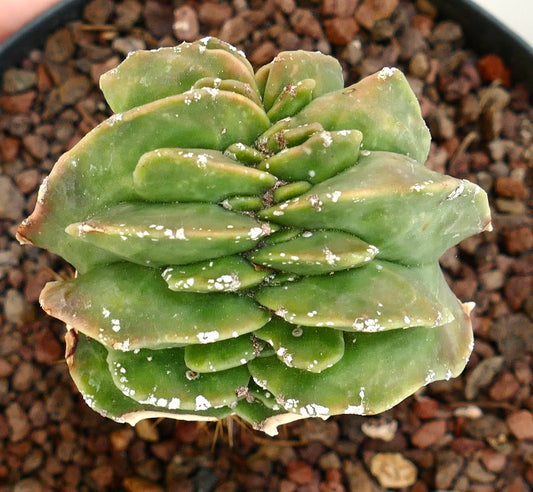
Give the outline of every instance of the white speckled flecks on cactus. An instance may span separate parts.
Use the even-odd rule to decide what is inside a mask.
[[[533,47],[533,0],[471,0],[487,11],[528,43]]]

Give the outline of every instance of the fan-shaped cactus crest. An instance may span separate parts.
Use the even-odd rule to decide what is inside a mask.
[[[154,51],[137,51],[101,78],[101,87],[114,115],[94,129],[60,159],[41,188],[35,211],[19,228],[19,239],[59,254],[77,269],[77,278],[47,284],[40,297],[43,310],[67,324],[67,363],[80,391],[91,408],[115,420],[134,423],[143,418],[162,415],[180,419],[211,420],[235,414],[262,431],[275,435],[278,425],[301,418],[342,414],[373,414],[384,411],[433,380],[453,377],[462,371],[472,348],[470,305],[462,305],[451,292],[438,265],[438,257],[452,245],[491,226],[486,193],[472,183],[436,173],[424,166],[431,140],[415,97],[401,71],[386,68],[345,89],[340,64],[330,56],[300,51],[282,53],[255,73],[243,54],[223,41],[210,38]]]

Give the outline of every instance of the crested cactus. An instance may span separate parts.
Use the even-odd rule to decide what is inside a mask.
[[[80,391],[91,408],[115,420],[130,423],[160,415],[181,419],[212,420],[235,414],[262,431],[275,436],[278,425],[306,417],[377,413],[388,409],[430,381],[457,376],[463,369],[473,346],[469,304],[461,304],[449,290],[437,260],[446,249],[469,236],[491,228],[487,195],[473,183],[438,174],[424,166],[431,140],[414,95],[401,71],[386,68],[345,89],[339,62],[320,53],[284,52],[255,73],[243,54],[224,42],[210,38],[173,48],[136,52],[101,78],[101,87],[114,115],[94,129],[60,159],[40,190],[34,213],[19,226],[19,239],[59,254],[78,270],[75,278],[46,284],[40,299],[44,311],[68,324],[66,362]]]

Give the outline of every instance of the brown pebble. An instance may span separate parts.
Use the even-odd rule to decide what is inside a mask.
[[[0,378],[6,378],[11,375],[14,369],[12,365],[6,359],[0,358]]]
[[[23,361],[17,368],[12,377],[12,385],[14,390],[21,393],[29,390],[36,380],[38,380],[41,376],[40,371],[38,371],[36,367],[29,362]]]
[[[280,34],[277,41],[281,50],[295,50],[299,48],[301,42],[299,37],[294,32],[290,31],[285,31]]]
[[[475,295],[478,288],[478,281],[474,278],[466,278],[454,281],[452,285],[452,289],[456,296],[460,299],[464,301],[473,299]]]
[[[174,10],[174,17],[173,30],[174,34],[178,40],[187,41],[192,41],[198,38],[199,32],[199,21],[195,10],[190,5],[184,5]]]
[[[158,442],[151,445],[151,450],[154,455],[158,458],[164,462],[169,462],[175,454],[178,444],[174,441],[164,441],[162,442]]]
[[[116,17],[115,24],[119,27],[123,29],[128,29],[132,28],[139,19],[141,15],[142,11],[142,5],[139,1],[135,0],[124,0],[124,1],[116,5]]]
[[[10,430],[10,438],[11,442],[18,442],[25,438],[29,434],[31,427],[27,415],[18,402],[13,402],[8,404],[4,411]]]
[[[114,471],[112,466],[108,465],[102,465],[98,466],[91,471],[89,475],[92,480],[99,489],[102,489],[111,485],[113,481],[114,475]]]
[[[7,419],[4,415],[0,414],[0,439],[5,439],[9,436],[9,432],[10,432],[8,423]]]
[[[145,5],[143,14],[146,25],[151,34],[158,38],[161,38],[168,35],[172,35],[173,13],[173,9],[172,5],[165,4],[152,0],[148,0]]]
[[[8,113],[14,114],[19,113],[26,113],[30,111],[33,105],[36,95],[36,91],[32,90],[21,94],[6,95],[0,96],[0,108],[1,108]]]
[[[219,33],[219,38],[231,44],[236,44],[242,41],[247,38],[254,28],[246,20],[241,14],[239,16],[228,19],[223,25]]]
[[[23,138],[22,142],[24,146],[28,151],[31,155],[37,159],[43,159],[48,154],[49,150],[49,145],[47,141],[42,137],[38,135],[32,134]]]
[[[528,385],[532,382],[533,378],[533,369],[527,361],[518,360],[513,364],[514,373],[518,381],[523,385]]]
[[[339,17],[343,18],[347,17],[351,17],[355,14],[355,9],[358,3],[358,0],[324,0],[321,4],[321,12],[323,16],[330,17]]]
[[[371,458],[370,465],[370,471],[378,481],[383,488],[392,488],[397,489],[411,486],[415,483],[417,476],[417,468],[412,462],[408,460],[400,453],[394,453],[387,452],[383,453],[378,453]]]
[[[513,397],[517,392],[519,390],[520,386],[518,382],[512,374],[511,372],[505,371],[500,375],[492,385],[489,391],[489,394],[493,400],[497,401],[501,401],[513,398]]]
[[[322,38],[323,34],[320,22],[316,19],[311,10],[298,7],[290,17],[290,21],[295,33],[302,35],[306,35],[316,39]]]
[[[40,293],[46,283],[50,281],[54,280],[53,275],[49,268],[41,268],[34,273],[33,273],[28,276],[28,280],[24,290],[25,299],[29,302],[37,302],[39,298]]]
[[[463,466],[464,460],[461,456],[449,450],[447,450],[437,453],[436,460],[436,470],[434,482],[435,488],[441,490],[449,489]]]
[[[125,451],[128,447],[130,443],[135,436],[134,428],[128,427],[124,427],[112,432],[110,435],[110,439],[111,445],[114,451],[119,453]]]
[[[61,102],[65,105],[72,105],[85,97],[91,88],[91,83],[87,77],[81,75],[77,75],[67,79],[59,88],[59,97]]]
[[[525,301],[533,290],[533,276],[512,276],[505,284],[504,292],[507,303],[511,309],[516,311],[520,309]]]
[[[159,438],[159,434],[157,429],[155,426],[153,421],[146,419],[138,422],[135,426],[135,432],[139,438],[145,441],[153,442],[157,442]]]
[[[125,477],[122,483],[126,491],[131,492],[164,492],[163,488],[149,481],[139,477]]]
[[[520,440],[533,440],[533,416],[531,412],[527,410],[520,410],[513,413],[508,416],[506,422],[510,430],[515,437]]]
[[[442,21],[437,24],[434,28],[431,35],[431,41],[436,44],[437,43],[451,43],[459,40],[462,38],[463,34],[461,26],[457,22],[451,21]]]
[[[481,450],[480,457],[483,464],[487,470],[495,473],[499,473],[505,469],[507,463],[507,459],[505,455],[501,453],[495,451],[489,448]]]
[[[376,492],[380,490],[365,469],[362,463],[358,461],[354,461],[346,459],[343,464],[343,469],[350,491],[354,491]]]
[[[399,2],[398,0],[364,0],[358,8],[357,8],[355,16],[358,23],[370,30],[374,27],[375,23],[381,20],[391,16],[398,6]]]
[[[521,476],[516,476],[511,479],[509,483],[506,487],[502,489],[502,492],[531,492],[531,488],[524,480]]]
[[[52,86],[52,82],[49,74],[45,65],[43,64],[39,64],[36,71],[37,73],[37,89],[41,92],[45,93],[49,91]]]
[[[11,492],[40,492],[44,490],[43,485],[35,478],[24,478],[15,484]]]
[[[427,15],[417,14],[411,20],[411,25],[421,33],[424,38],[428,38],[431,34],[434,25],[434,21]]]
[[[354,39],[355,35],[359,29],[355,20],[351,17],[342,18],[340,17],[335,17],[324,21],[324,26],[327,37],[332,44],[344,46]]]
[[[75,45],[70,30],[66,28],[62,28],[52,34],[47,40],[45,46],[45,58],[49,61],[55,63],[65,63],[74,55],[75,49]]]
[[[104,24],[108,21],[110,17],[113,12],[114,6],[114,2],[111,0],[92,0],[89,4],[85,6],[83,14],[84,19],[93,24]]]
[[[275,56],[278,52],[278,50],[275,45],[275,44],[269,41],[266,41],[256,48],[251,54],[249,58],[251,63],[257,66],[261,66],[271,61]]]
[[[58,422],[65,420],[72,410],[74,394],[65,386],[56,386],[49,394],[45,402],[47,412],[51,420]]]
[[[3,83],[2,87],[5,93],[12,94],[27,91],[36,85],[37,79],[36,73],[30,70],[15,68],[8,68],[3,75]]]
[[[297,7],[296,1],[294,0],[275,0],[275,4],[278,9],[282,12],[287,15],[291,15]]]
[[[427,397],[423,396],[416,399],[413,404],[413,409],[417,416],[421,419],[429,419],[434,418],[438,410],[439,404],[437,400]]]
[[[220,26],[231,17],[232,9],[230,5],[221,3],[212,2],[204,2],[199,5],[198,12],[198,17],[201,22],[211,27],[218,27]]]
[[[430,69],[429,58],[428,60],[427,54],[422,52],[417,52],[411,59],[409,65],[409,69],[410,73],[416,77],[421,78],[421,79],[425,78],[428,73]]]
[[[505,283],[505,274],[500,270],[490,270],[492,271],[482,272],[479,276],[479,282],[482,290],[487,291],[493,291],[501,289]]]
[[[469,479],[474,482],[485,483],[489,483],[493,482],[496,478],[495,474],[488,471],[484,468],[478,460],[471,460],[467,465],[466,470],[466,474]]]
[[[179,421],[181,422],[176,422],[175,432],[175,436],[178,441],[182,443],[191,443],[196,441],[198,437],[199,430],[197,422]]]
[[[2,155],[5,162],[12,162],[17,158],[20,146],[20,140],[14,137],[6,136],[0,140],[0,150]]]
[[[38,333],[35,342],[37,349],[35,352],[35,358],[37,362],[49,365],[55,364],[63,358],[63,347],[56,338],[54,334],[47,328],[42,328]]]
[[[36,470],[41,467],[43,460],[44,454],[43,450],[39,449],[32,449],[25,455],[24,460],[22,467],[22,470],[25,475],[29,475]]]
[[[33,427],[38,428],[45,426],[48,421],[47,415],[44,403],[40,400],[36,400],[33,404],[30,409],[28,415]],[[35,440],[35,437],[32,432],[32,439]]]
[[[506,198],[510,198],[522,200],[528,196],[528,190],[524,182],[518,178],[510,177],[497,177],[495,185],[496,193],[500,196]]]
[[[310,465],[303,461],[295,461],[287,464],[287,477],[293,482],[299,485],[305,485],[311,482],[313,478],[313,470]]]
[[[18,174],[14,177],[14,181],[21,192],[26,194],[31,192],[35,190],[39,184],[40,178],[40,172],[36,169],[28,169]]]
[[[529,226],[521,226],[514,229],[506,230],[503,231],[503,235],[505,240],[505,246],[507,251],[511,254],[517,254],[533,249],[533,232]]]
[[[34,320],[35,318],[35,307],[27,302],[24,297],[18,290],[12,289],[8,289],[5,294],[4,309],[5,320],[18,326],[21,326]]]
[[[412,435],[411,440],[412,444],[418,448],[424,449],[436,443],[443,437],[446,432],[446,420],[435,420],[424,424]]]
[[[524,201],[500,198],[496,198],[494,201],[495,206],[497,211],[510,216],[514,215],[517,216],[521,216],[527,214],[528,210],[526,205]]]

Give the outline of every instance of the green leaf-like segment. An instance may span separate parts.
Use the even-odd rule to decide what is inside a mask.
[[[260,355],[265,346],[252,335],[243,335],[236,338],[221,341],[215,344],[190,345],[185,348],[185,363],[189,369],[202,373],[221,371],[244,365],[251,360]]]
[[[447,287],[437,265],[409,268],[391,263],[376,260],[361,267],[326,275],[309,277],[278,287],[267,287],[258,291],[256,298],[258,302],[265,306],[290,323],[308,326],[335,328],[348,331],[375,332],[407,327],[426,326],[439,326],[452,320],[452,313],[439,302],[439,295]]]
[[[352,268],[370,261],[377,255],[378,249],[374,246],[368,244],[352,235],[338,231],[305,231],[300,236],[281,243],[263,247],[251,255],[250,259],[254,262],[268,267],[304,275],[314,275]]]
[[[198,203],[156,204],[131,203],[118,205],[109,209],[104,213],[84,222],[69,225],[65,231],[71,235],[127,260],[144,265],[163,266],[167,264],[185,264],[232,254],[250,249],[263,237],[269,235],[273,229],[269,224],[259,222],[248,216],[228,211],[217,205]]]
[[[341,331],[329,329],[296,326],[285,322],[277,317],[255,333],[257,337],[269,343],[274,349],[279,359],[288,366],[316,373],[320,372],[331,367],[343,358],[344,352],[344,337]]]
[[[263,95],[263,104],[267,111],[271,108],[282,93],[287,91],[287,86],[295,86],[300,82],[309,79],[315,80],[312,97],[316,98],[328,93],[341,89],[344,85],[341,66],[335,58],[317,52],[291,51],[278,54],[273,61],[260,69],[256,75],[259,87]]]
[[[277,183],[277,178],[269,173],[245,166],[224,156],[221,152],[208,150],[192,149],[159,149],[143,155],[136,166],[133,176],[135,189],[145,200],[161,202],[173,201],[188,202],[209,202],[216,203],[228,197],[235,195],[249,195],[262,194]]]
[[[157,270],[124,263],[94,269],[75,279],[47,284],[41,295],[41,303],[46,312],[70,325],[74,325],[78,330],[111,348],[127,351],[142,348],[160,348],[193,343],[210,343],[235,337],[258,329],[269,320],[269,314],[249,298],[229,293],[203,294],[170,291]]]
[[[162,275],[170,290],[177,291],[183,291],[204,293],[205,292],[232,292],[250,288],[259,284],[269,275],[269,271],[254,268],[251,264],[239,256],[231,256],[187,265],[166,267]]]
[[[337,174],[355,163],[359,156],[359,152],[363,134],[356,130],[343,130],[335,132],[318,132],[311,135],[309,139],[300,145],[283,150],[261,163],[259,168],[270,172],[287,181],[307,181],[314,184],[318,183]]]
[[[214,373],[195,373],[187,368],[184,359],[184,348],[171,348],[169,349],[153,350],[141,349],[138,353],[110,350],[107,359],[112,377],[115,384],[125,395],[143,404],[148,404],[167,409],[177,409],[193,411],[206,411],[212,408],[226,407],[236,403],[239,398],[239,389],[247,387],[250,376],[246,367],[242,366]]]
[[[199,80],[209,77],[223,79],[236,80],[248,85],[257,91],[252,67],[243,55],[230,45],[213,38],[206,38],[194,43],[184,43],[179,46],[149,51],[141,50],[131,53],[118,67],[104,74],[100,80],[100,86],[111,109],[115,112],[122,112],[161,99],[188,91]]]

